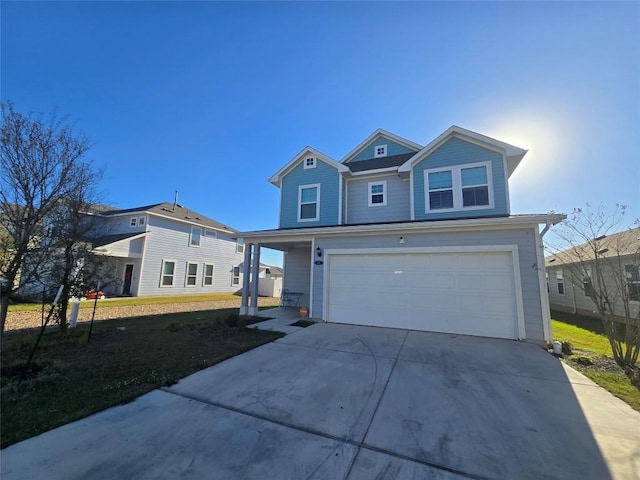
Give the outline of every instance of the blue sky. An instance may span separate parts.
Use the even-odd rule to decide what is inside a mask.
[[[122,209],[171,200],[178,189],[180,204],[241,230],[277,228],[278,189],[265,181],[308,144],[338,160],[378,127],[424,145],[454,124],[530,150],[510,181],[512,213],[568,212],[587,203],[628,204],[630,217],[640,217],[640,4],[636,2],[463,2],[243,3],[195,2],[1,2],[1,98],[13,101],[18,111],[49,112],[55,107],[71,116],[95,143],[87,158],[107,173],[102,189],[108,202]],[[262,257],[268,263],[280,263],[280,255],[270,253]]]

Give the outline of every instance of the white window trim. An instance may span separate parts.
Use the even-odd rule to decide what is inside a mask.
[[[431,214],[445,212],[482,210],[494,208],[493,179],[491,166],[491,162],[481,162],[479,163],[465,164],[424,170],[425,214]],[[488,196],[489,204],[465,207],[463,205],[463,201],[461,171],[468,168],[480,167],[483,166],[487,168]],[[437,173],[447,171],[451,171],[452,177],[453,203],[453,207],[444,209],[435,209],[431,210],[429,198],[429,184],[428,177],[430,173]]]
[[[242,273],[239,265],[235,265],[233,266],[232,267],[232,273],[231,286],[240,286],[240,279],[241,273]],[[238,275],[236,276],[235,277],[234,272],[237,267],[238,271]],[[237,283],[234,283],[234,279],[237,279]]]
[[[243,238],[239,238],[237,239],[236,240],[236,253],[244,253],[244,249],[245,247]]]
[[[136,227],[137,225],[137,217],[131,217],[129,226],[132,228]]]
[[[214,230],[209,229],[205,229],[204,232],[204,236],[210,238],[216,239],[217,237],[217,232]]]
[[[558,295],[563,296],[566,294],[566,283],[564,278],[564,274],[562,269],[557,269],[555,272],[556,286],[557,292],[558,290]],[[560,283],[562,283],[563,288],[563,292],[561,294],[559,287]],[[558,273],[560,273],[560,278],[558,277]]]
[[[214,283],[215,269],[215,264],[213,263],[204,262],[203,264],[202,285],[204,287],[213,287]],[[205,281],[208,276],[206,274],[206,270],[207,266],[211,266],[212,268],[211,277],[210,275],[211,280],[211,284],[206,284]]]
[[[320,189],[321,183],[316,183],[314,184],[300,185],[298,188],[297,221],[300,222],[307,222],[318,221],[320,218]],[[301,219],[301,213],[302,201],[301,203],[302,190],[307,188],[317,188],[316,207],[316,214],[315,218],[311,218]],[[305,204],[315,203],[313,202],[305,202]]]
[[[316,168],[317,160],[317,158],[313,157],[308,157],[303,160],[303,168],[306,169],[311,169]],[[308,165],[307,162],[308,160],[312,160],[313,161],[311,165]]]
[[[146,225],[146,218],[145,216],[141,216],[139,217],[137,222],[138,226],[142,226]]]
[[[199,264],[197,262],[193,262],[187,261],[186,264],[185,276],[185,280],[184,284],[185,288],[192,288],[197,287],[198,267]],[[189,275],[189,266],[191,265],[195,265],[196,267],[196,271],[195,276],[193,275]],[[194,283],[189,285],[188,280],[191,277],[195,277],[194,279]]]
[[[368,206],[372,207],[387,206],[387,184],[386,180],[382,181],[376,181],[368,183]],[[377,185],[382,185],[383,189],[382,193],[383,197],[383,203],[373,203],[372,200],[373,194],[371,190],[373,186]],[[375,195],[380,195],[380,193],[376,193]]]
[[[200,247],[202,242],[203,233],[203,229],[200,227],[196,227],[192,226],[191,229],[189,239],[189,246],[192,247]],[[195,229],[200,230],[200,233],[199,240],[198,244],[194,244],[192,243],[193,237],[193,233]]]
[[[162,261],[161,268],[161,272],[159,286],[161,288],[173,288],[175,285],[176,269],[177,265],[177,261],[173,259],[163,259]],[[170,285],[164,285],[163,283],[164,275],[165,277],[164,271],[164,267],[166,263],[173,263],[174,265],[174,270],[172,276],[171,274],[172,280],[172,284]]]
[[[379,158],[386,157],[388,152],[387,144],[381,144],[379,145],[374,145],[374,158]],[[378,151],[379,148],[383,148],[385,151],[379,154]]]

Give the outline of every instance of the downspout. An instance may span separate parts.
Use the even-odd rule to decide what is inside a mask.
[[[541,231],[539,235],[541,239],[542,239],[547,232],[551,227],[552,225],[549,219],[547,219],[545,228]]]

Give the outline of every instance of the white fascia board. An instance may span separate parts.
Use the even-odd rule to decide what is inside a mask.
[[[453,220],[409,222],[386,224],[349,225],[325,227],[317,227],[277,230],[255,231],[238,233],[237,236],[256,241],[310,241],[314,237],[326,235],[336,236],[357,234],[368,235],[384,234],[399,232],[411,232],[445,230],[470,230],[516,228],[520,228],[528,226],[537,226],[548,222],[554,225],[567,218],[565,214],[543,214],[535,215],[531,215]]]
[[[268,179],[269,182],[278,187],[281,187],[281,179],[301,161],[305,157],[310,155],[320,160],[337,169],[340,173],[349,172],[348,168],[330,157],[309,146],[307,146],[283,167]]]
[[[351,151],[340,160],[340,163],[346,163],[359,153],[372,141],[378,136],[382,136],[408,148],[421,150],[422,146],[418,144],[382,129],[380,127],[370,135]]]
[[[457,126],[453,125],[417,153],[398,168],[398,172],[409,172],[415,164],[423,159],[434,151],[451,138],[456,137],[495,151],[504,154],[507,158],[509,170],[507,176],[511,175],[521,160],[527,152],[526,150],[486,136]]]
[[[350,176],[352,177],[371,176],[389,173],[397,173],[398,167],[389,167],[385,168],[375,169],[356,172],[350,172]]]

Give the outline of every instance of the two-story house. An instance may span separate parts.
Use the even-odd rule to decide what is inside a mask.
[[[508,181],[527,151],[454,125],[424,147],[379,128],[339,161],[307,146],[268,180],[280,190],[279,229],[239,233],[245,244],[245,264],[258,264],[261,246],[284,251],[284,290],[300,293],[301,305],[308,306],[310,318],[324,321],[538,341],[550,339],[550,319],[544,273],[542,237],[549,227],[565,218],[562,214],[512,215],[510,209]],[[247,295],[249,281],[246,277],[241,313],[256,313],[257,305],[253,299],[249,306]]]

